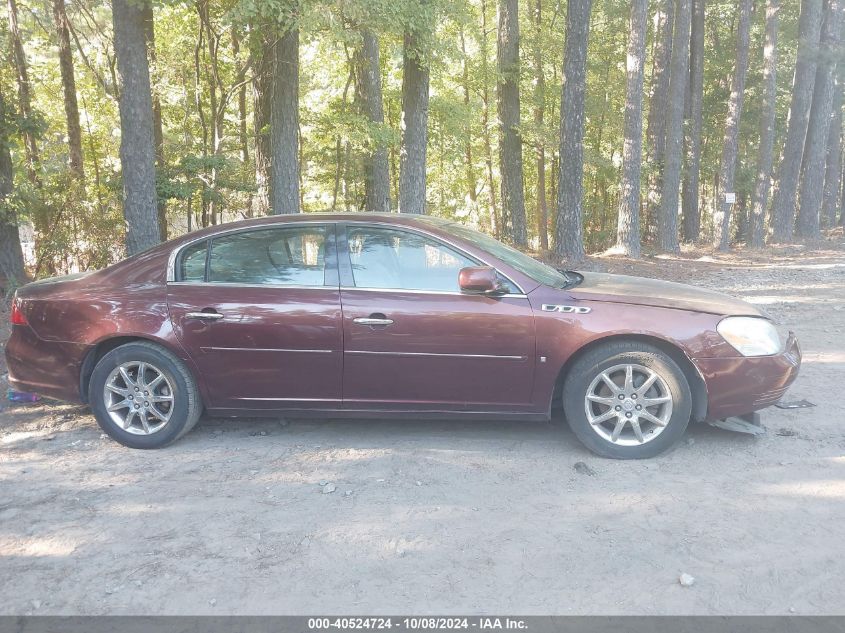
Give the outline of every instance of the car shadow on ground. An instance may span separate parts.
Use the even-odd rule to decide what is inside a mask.
[[[278,417],[221,417],[204,414],[192,432],[164,450],[172,450],[179,446],[189,449],[200,448],[210,440],[279,437],[314,448],[317,441],[332,449],[348,448],[385,448],[397,443],[411,443],[423,449],[428,445],[440,447],[449,442],[470,442],[482,447],[485,442],[493,442],[499,450],[503,440],[507,448],[515,448],[516,443],[551,444],[573,455],[589,458],[596,457],[584,448],[570,429],[561,410],[555,409],[551,421],[530,421],[503,418],[487,420],[445,419],[419,419],[411,415],[392,418],[357,418],[351,419]],[[24,429],[6,436],[2,443],[6,449],[13,449],[16,443],[36,439],[46,431],[51,441],[66,433],[71,442],[81,439],[89,441],[96,436],[106,440],[87,406],[57,403],[49,400],[36,404],[13,405],[0,410],[0,431],[3,427]],[[753,446],[756,437],[717,429],[705,423],[690,423],[685,436],[672,450],[701,441],[711,445],[724,444],[733,448]],[[30,417],[47,418],[47,423],[40,422],[34,427],[25,423]]]

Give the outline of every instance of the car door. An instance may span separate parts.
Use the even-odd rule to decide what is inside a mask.
[[[533,315],[528,300],[514,287],[514,294],[498,297],[464,294],[458,288],[459,269],[480,263],[460,251],[425,233],[382,225],[349,223],[338,226],[344,341],[344,408],[362,408],[473,411],[505,410],[518,411],[529,407],[534,374],[535,333]]]
[[[168,283],[168,303],[175,334],[197,365],[206,384],[210,408],[273,409],[340,407],[342,392],[342,321],[333,224],[302,223],[249,229],[224,234],[186,246],[175,259],[174,281]]]

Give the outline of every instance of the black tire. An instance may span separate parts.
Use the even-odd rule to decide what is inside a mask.
[[[596,348],[577,360],[568,371],[563,390],[562,401],[567,422],[575,434],[588,449],[603,457],[618,459],[641,459],[653,457],[667,450],[682,437],[690,420],[692,408],[692,395],[687,379],[678,364],[668,355],[656,347],[637,341],[620,341],[606,344]],[[625,364],[639,365],[653,371],[662,378],[672,398],[671,415],[667,409],[668,423],[653,438],[639,445],[622,446],[603,437],[588,420],[586,408],[586,397],[591,384],[603,372],[616,366]],[[612,420],[604,424],[615,424]]]
[[[110,437],[127,447],[141,449],[154,449],[164,447],[180,438],[191,430],[199,419],[203,408],[196,382],[184,364],[170,352],[156,344],[139,341],[123,345],[110,351],[99,360],[93,371],[89,384],[88,400],[99,425]],[[103,395],[106,381],[113,370],[123,364],[137,361],[150,363],[164,375],[172,388],[172,402],[169,420],[161,429],[148,435],[133,434],[123,429],[111,418]]]

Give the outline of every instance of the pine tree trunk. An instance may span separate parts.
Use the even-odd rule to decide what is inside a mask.
[[[845,227],[845,159],[842,162],[842,171],[840,177],[839,209],[839,225]]]
[[[273,87],[270,117],[271,181],[271,207],[274,214],[295,214],[300,212],[299,177],[299,121],[298,102],[299,80],[299,32],[297,28],[291,28],[281,36],[275,46],[275,63],[273,71]]]
[[[64,0],[53,0],[53,16],[58,40],[59,64],[62,82],[68,139],[69,156],[69,167],[79,181],[83,181],[84,177],[82,141],[79,111],[77,101],[74,67],[67,16],[65,11]]]
[[[779,23],[780,0],[768,0],[766,7],[766,20],[763,62],[763,89],[760,120],[760,138],[756,176],[748,238],[748,246],[755,248],[762,248],[764,241],[764,225],[770,190],[774,147],[777,86],[776,80],[777,66],[777,46]]]
[[[121,128],[120,156],[123,181],[123,211],[126,224],[126,249],[129,256],[147,249],[159,243],[160,237],[156,207],[155,159],[153,125],[153,112],[143,10],[141,3],[131,0],[113,0],[112,4],[115,52],[117,59],[117,68],[121,86],[119,104]]]
[[[194,105],[200,123],[202,156],[201,190],[199,198],[200,216],[200,225],[204,228],[211,224],[209,211],[210,201],[210,196],[204,194],[207,186],[207,167],[210,153],[208,115],[206,111],[205,98],[206,91],[203,86],[203,67],[202,58],[206,31],[202,24],[194,45],[194,74]],[[202,17],[203,7],[207,7],[207,2],[196,2],[197,16]]]
[[[429,94],[429,66],[425,52],[421,50],[419,39],[414,32],[407,30],[404,36],[403,57],[402,104],[402,146],[400,160],[399,213],[425,214],[426,209],[426,159]]]
[[[27,64],[18,23],[18,17],[16,0],[7,0],[9,31],[12,42],[12,50],[18,90],[18,107],[22,118],[26,121],[32,121],[33,115],[31,100],[31,86],[29,78]],[[33,126],[24,126],[22,133],[24,144],[27,176],[30,183],[36,186],[40,186],[39,169],[40,157]]]
[[[684,242],[695,243],[700,239],[701,217],[699,189],[703,116],[703,90],[705,11],[705,0],[692,0],[690,66],[689,81],[686,94],[687,117],[689,121],[685,136],[685,155],[686,163],[682,190],[683,234]]]
[[[465,159],[466,181],[468,197],[474,209],[477,199],[477,184],[474,166],[473,149],[473,143],[474,135],[470,132],[466,137],[464,153]],[[463,28],[461,28],[459,34],[461,46],[462,64],[462,77],[463,101],[466,111],[470,113],[471,99],[470,73],[469,71],[469,57],[466,46],[466,40]]]
[[[640,257],[640,188],[642,145],[642,120],[643,82],[647,28],[647,10],[648,0],[632,0],[629,28],[629,36],[627,52],[626,98],[625,103],[623,157],[620,201],[617,234],[617,247],[620,252],[632,257]]]
[[[246,83],[242,83],[237,89],[238,119],[238,133],[240,161],[246,164],[249,160],[249,138],[247,128]],[[242,77],[244,73],[244,66],[240,59],[240,36],[236,28],[233,26],[231,32],[231,38],[232,54],[235,61],[237,77]]]
[[[808,128],[809,116],[813,94],[817,65],[817,51],[819,46],[822,15],[822,0],[802,0],[799,24],[799,40],[788,123],[787,135],[779,168],[772,210],[772,241],[777,242],[789,242],[793,235],[796,201],[803,151]]]
[[[6,285],[3,290],[7,290],[27,280],[19,234],[17,217],[14,206],[9,200],[14,190],[14,170],[10,152],[11,141],[8,126],[2,125],[0,129],[0,272]],[[8,116],[4,96],[0,91],[0,121],[8,121]]]
[[[585,254],[583,240],[582,218],[583,214],[583,138],[584,132],[586,77],[586,63],[591,7],[591,0],[568,0],[567,7],[561,107],[561,129],[559,181],[557,199],[557,220],[555,230],[555,252],[562,257],[575,262],[583,260]]]
[[[269,37],[266,33],[262,33],[262,40],[252,84],[253,110],[253,119],[255,178],[256,190],[252,202],[253,214],[261,216],[270,214],[270,136],[269,131],[272,94],[274,47],[269,41]]]
[[[665,251],[675,253],[679,252],[678,231],[678,209],[682,156],[684,97],[689,71],[689,52],[691,20],[691,0],[678,0],[675,12],[675,19],[670,70],[670,80],[667,109],[665,160],[660,206],[657,218],[658,238],[658,246]]]
[[[831,228],[835,226],[838,197],[841,184],[842,136],[843,77],[840,69],[837,65],[836,80],[833,101],[833,115],[828,136],[822,211],[822,215],[825,228]]]
[[[196,4],[201,26],[204,33],[205,54],[206,88],[208,98],[211,128],[211,156],[215,159],[221,158],[224,133],[223,129],[226,112],[226,103],[223,99],[224,87],[219,74],[219,63],[220,35],[214,27],[210,12],[210,0],[199,0]],[[216,225],[222,221],[222,202],[219,196],[219,168],[216,161],[210,167],[210,173],[207,185],[209,192],[209,207],[211,224]],[[154,93],[154,113],[155,111],[155,91]]]
[[[542,44],[543,36],[542,0],[536,0],[533,13],[535,31],[534,36],[535,89],[534,96],[534,122],[537,130],[536,157],[537,174],[536,197],[536,204],[537,228],[540,250],[545,253],[549,249],[548,232],[548,209],[546,191],[546,168],[545,145],[545,84],[543,50]]]
[[[745,84],[747,72],[750,40],[751,0],[741,0],[739,12],[735,64],[727,112],[717,199],[714,205],[716,212],[714,216],[714,246],[721,251],[728,251],[730,244],[731,205],[725,202],[725,193],[734,192],[736,168],[738,153],[739,130],[744,102]]]
[[[501,222],[501,215],[498,210],[493,162],[493,154],[490,127],[490,93],[489,86],[490,82],[489,73],[489,54],[487,16],[487,5],[486,0],[481,0],[481,15],[482,19],[480,48],[482,83],[482,122],[485,152],[485,158],[490,205],[490,232],[498,238],[502,237]]]
[[[161,105],[157,88],[151,83],[152,92],[154,141],[156,160],[156,167],[160,172],[165,166],[163,129]],[[145,34],[152,77],[156,71],[157,59],[157,54],[155,42],[154,17],[152,3],[147,1],[143,6],[145,26]],[[161,241],[166,241],[168,236],[167,217],[167,205],[166,200],[157,196],[157,212]],[[63,0],[53,0],[58,3]]]
[[[675,0],[661,0],[655,17],[656,35],[646,135],[646,162],[649,166],[648,187],[644,227],[647,239],[653,242],[656,236],[656,219],[658,214],[662,189],[665,152],[667,99],[668,99],[675,7]]]
[[[499,0],[499,10],[497,51],[498,79],[497,85],[498,109],[500,124],[500,157],[503,221],[512,243],[524,247],[527,243],[527,234],[524,193],[522,150],[522,140],[520,130],[520,105],[519,84],[520,74],[518,0]]]
[[[366,28],[361,31],[362,44],[356,55],[357,86],[364,116],[375,125],[383,125],[384,117],[378,40],[373,32]],[[374,144],[371,139],[370,153],[365,159],[365,195],[364,210],[376,212],[390,212],[390,188],[389,169],[387,148],[382,145]]]
[[[814,94],[802,162],[802,176],[799,198],[797,228],[798,233],[802,238],[816,239],[820,238],[820,215],[822,204],[827,147],[831,121],[833,114],[835,83],[835,59],[830,55],[822,55],[819,59],[814,86]],[[845,0],[828,0],[820,39],[822,51],[836,51],[841,46],[843,22],[845,22]]]

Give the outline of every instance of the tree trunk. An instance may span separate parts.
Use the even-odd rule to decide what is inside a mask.
[[[18,91],[18,105],[21,117],[27,122],[33,121],[33,114],[31,100],[31,87],[28,74],[28,70],[19,27],[16,0],[8,0],[7,5],[8,10],[9,30],[12,42],[12,48]],[[27,176],[29,181],[36,186],[40,186],[39,168],[40,157],[33,125],[25,125],[22,131],[24,143]]]
[[[646,161],[649,165],[648,190],[646,205],[645,232],[650,241],[654,241],[656,220],[659,210],[662,188],[665,153],[666,125],[666,117],[670,76],[669,69],[671,61],[675,6],[675,0],[661,0],[655,18],[656,43],[653,58],[653,66],[646,137]]]
[[[627,54],[626,94],[624,120],[624,136],[621,192],[617,232],[617,247],[621,253],[634,257],[640,257],[640,187],[642,144],[642,119],[643,81],[647,27],[647,10],[648,0],[633,0],[631,8]]]
[[[777,243],[792,240],[795,216],[795,205],[804,146],[807,133],[809,116],[813,94],[817,65],[817,51],[819,46],[822,15],[822,0],[802,0],[799,24],[799,39],[786,139],[782,157],[778,171],[777,183],[772,210],[772,240]]]
[[[548,232],[548,211],[546,191],[545,122],[545,83],[543,53],[542,43],[543,39],[542,0],[536,0],[533,13],[534,23],[534,63],[535,67],[534,116],[537,137],[536,148],[537,181],[536,190],[536,204],[537,228],[540,250],[545,253],[549,249]]]
[[[691,243],[697,242],[700,238],[701,217],[699,189],[703,116],[703,90],[705,11],[705,0],[692,0],[692,7],[690,63],[689,81],[686,94],[687,117],[689,121],[685,136],[685,151],[686,165],[682,190],[683,230],[684,241]]]
[[[717,198],[714,207],[717,211],[714,215],[714,246],[721,251],[727,251],[730,243],[731,204],[726,203],[724,198],[726,193],[734,191],[736,167],[738,156],[738,138],[743,106],[749,51],[751,12],[751,0],[741,0],[739,11],[739,20],[737,34],[735,65],[726,119]]]
[[[482,122],[485,151],[485,158],[490,205],[490,232],[498,238],[502,237],[500,214],[498,210],[493,163],[493,156],[490,126],[489,63],[488,64],[489,54],[487,20],[487,7],[486,0],[481,0],[481,13],[482,17],[480,50],[481,60],[482,88]]]
[[[364,28],[361,32],[362,44],[356,55],[357,84],[364,116],[375,126],[383,126],[384,118],[378,38],[371,30]],[[370,139],[370,153],[365,159],[365,195],[364,210],[376,212],[390,212],[390,180],[387,148],[378,142]]]
[[[349,156],[349,142],[347,141],[344,147],[342,134],[339,131],[336,136],[335,151],[335,174],[333,194],[332,210],[336,210],[340,191],[344,193],[344,210],[348,210],[349,206],[349,199],[348,195],[349,187],[349,176],[348,172]],[[349,88],[353,85],[355,77],[354,69],[351,64],[342,95],[341,108],[341,112],[347,113]]]
[[[238,119],[238,132],[240,161],[246,164],[249,160],[249,140],[247,128],[246,83],[242,83],[237,89]],[[231,37],[232,55],[235,60],[236,74],[237,77],[242,77],[244,73],[244,65],[240,59],[240,36],[234,25],[231,28]]]
[[[833,114],[835,83],[835,58],[828,54],[820,56],[814,85],[814,93],[804,150],[798,210],[797,231],[802,238],[816,239],[820,238],[820,215],[822,204],[827,147],[831,121]],[[828,0],[820,42],[822,51],[838,51],[841,44],[843,23],[845,19],[845,0]]]
[[[220,75],[219,53],[221,37],[212,20],[209,0],[199,0],[196,4],[201,29],[204,34],[198,41],[205,44],[205,58],[206,88],[208,96],[211,128],[211,155],[215,160],[210,166],[210,173],[207,185],[210,194],[208,203],[212,225],[217,225],[222,219],[223,209],[218,189],[220,173],[217,160],[222,157],[222,148],[227,99],[223,82]]]
[[[154,140],[156,162],[156,167],[159,173],[165,168],[164,143],[161,104],[157,88],[152,83],[153,124]],[[152,2],[144,2],[143,7],[145,26],[145,35],[148,51],[148,55],[151,66],[151,77],[156,72],[157,56],[155,41],[154,18]],[[161,241],[166,241],[168,236],[167,217],[167,205],[166,200],[157,196],[157,214]],[[54,0],[54,2],[61,2],[64,0]]]
[[[837,65],[833,102],[833,115],[828,136],[822,211],[822,215],[825,228],[831,228],[835,226],[838,197],[841,183],[842,135],[843,77],[840,69]]]
[[[421,50],[419,39],[413,31],[407,29],[404,36],[403,55],[402,105],[402,146],[400,159],[399,213],[424,214],[426,209],[426,162],[427,128],[429,97],[429,63],[425,52]]]
[[[126,223],[126,249],[129,256],[147,249],[159,243],[160,236],[156,206],[155,163],[152,102],[144,23],[144,12],[141,3],[131,0],[112,0],[114,43],[117,60],[117,67],[121,85],[119,106],[121,127],[120,155],[123,181],[123,210]]]
[[[79,111],[77,100],[73,57],[70,40],[70,35],[67,16],[65,10],[64,0],[53,0],[53,16],[58,39],[59,57],[59,64],[62,82],[68,139],[69,157],[69,168],[81,183],[84,177],[82,141]]]
[[[199,197],[200,217],[200,223],[203,228],[210,226],[209,214],[210,198],[206,193],[208,179],[206,175],[209,155],[209,132],[208,117],[204,100],[205,91],[203,87],[203,66],[202,62],[206,31],[204,26],[205,22],[202,18],[203,2],[198,2],[195,7],[200,18],[198,32],[193,49],[194,57],[194,102],[200,125],[202,144],[202,173],[199,178],[202,191]]]
[[[763,89],[760,122],[760,138],[756,176],[748,238],[748,246],[755,248],[762,248],[764,240],[764,225],[770,190],[775,134],[775,125],[777,86],[776,80],[777,64],[777,45],[779,22],[780,0],[768,0],[766,7],[766,20],[763,56]]]
[[[10,152],[11,140],[9,136],[9,127],[4,125],[0,127],[0,273],[4,278],[6,291],[27,280],[19,234],[16,208],[10,199],[14,191],[14,170]],[[8,121],[8,115],[3,94],[0,91],[0,121]]]
[[[466,135],[464,150],[467,192],[470,202],[474,209],[477,199],[477,184],[474,166],[473,149],[473,134],[471,132]],[[461,27],[459,33],[461,48],[462,76],[463,101],[466,112],[470,112],[471,96],[470,76],[469,67],[469,57],[466,46],[466,40],[463,27]]]
[[[497,99],[500,124],[500,156],[503,220],[504,227],[513,243],[524,247],[527,243],[527,233],[524,196],[522,149],[522,140],[520,130],[520,105],[519,84],[520,74],[518,0],[499,0],[497,53],[498,78],[497,85]]]
[[[253,213],[259,215],[268,215],[270,211],[270,136],[269,132],[273,74],[274,45],[269,42],[266,33],[262,33],[261,47],[252,84],[253,95],[253,118],[255,179],[256,189],[252,203]]]
[[[665,163],[660,205],[657,219],[658,237],[658,246],[666,252],[679,253],[678,231],[677,227],[679,190],[681,174],[684,105],[684,97],[689,71],[689,57],[691,6],[691,0],[678,0],[675,12],[675,19],[670,70],[670,81],[667,108]]]
[[[299,32],[297,28],[291,28],[281,36],[275,46],[275,65],[273,71],[273,88],[270,118],[271,176],[271,206],[273,214],[294,214],[300,212],[299,179],[299,121],[298,102],[299,80]]]
[[[737,199],[736,208],[737,208],[735,220],[737,228],[737,241],[742,242],[747,241],[748,223],[748,209],[747,207],[748,197],[746,192],[741,192],[737,194]]]
[[[583,182],[583,145],[586,80],[586,62],[592,0],[568,0],[567,6],[561,111],[561,130],[559,182],[557,200],[557,220],[555,230],[555,253],[571,261],[582,261],[585,255],[582,230]]]
[[[845,160],[843,160],[842,170],[840,178],[839,210],[839,225],[845,227]]]

